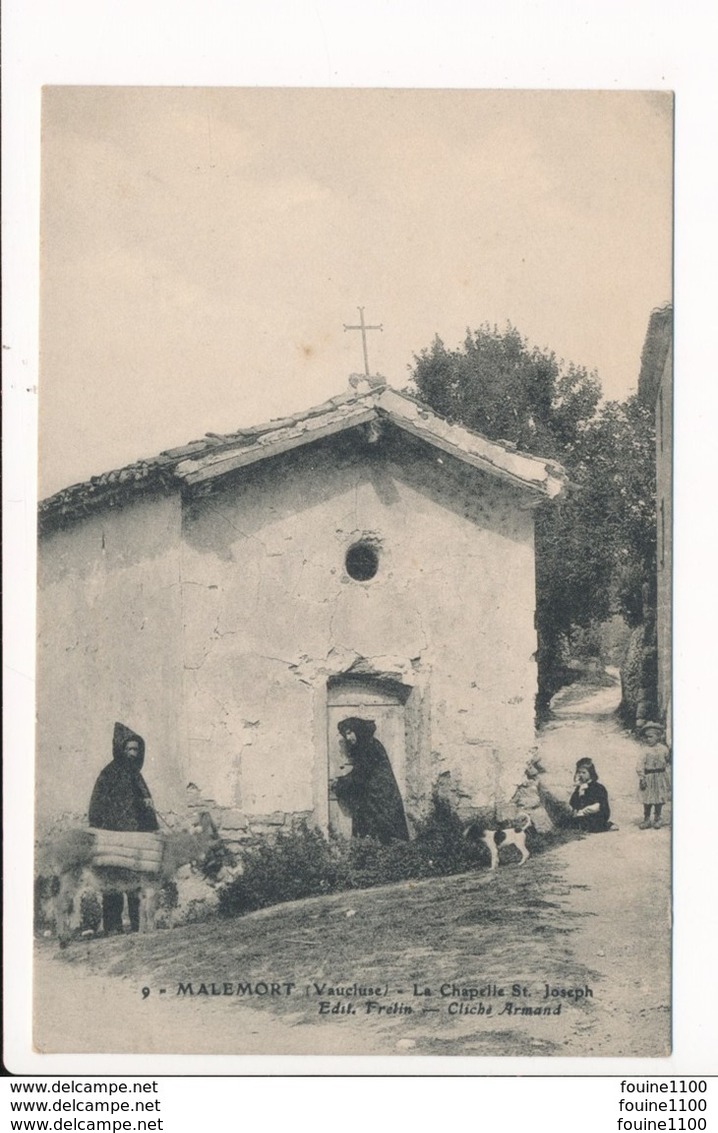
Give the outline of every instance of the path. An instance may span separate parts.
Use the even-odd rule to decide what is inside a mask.
[[[636,767],[640,744],[618,724],[615,712],[621,695],[615,671],[612,686],[593,689],[573,685],[555,697],[553,720],[542,730],[539,749],[545,772],[541,780],[556,795],[565,794],[578,758],[588,756],[594,760],[601,781],[606,785],[617,830],[571,842],[560,851],[569,884],[582,882],[587,888],[574,890],[573,909],[593,912],[594,917],[579,928],[572,942],[576,958],[603,973],[603,985],[615,1022],[596,1033],[596,1054],[631,1053],[667,1053],[670,1018],[670,880],[671,860],[670,805],[664,808],[666,824],[661,830],[639,830],[643,810],[638,799]]]
[[[620,827],[634,827],[643,815],[637,803],[637,787],[636,764],[639,753],[639,743],[617,722],[616,711],[620,698],[620,689],[616,670],[608,670],[613,683],[602,688],[574,684],[554,697],[552,721],[541,730],[539,749],[546,772],[543,778],[545,785],[559,794],[571,783],[577,759],[586,755],[594,760],[602,782],[608,787],[613,817]],[[665,816],[669,817],[670,807]]]

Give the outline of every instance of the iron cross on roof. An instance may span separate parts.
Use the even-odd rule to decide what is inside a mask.
[[[367,348],[366,333],[367,330],[376,330],[383,331],[383,325],[366,325],[364,319],[364,307],[358,307],[360,314],[360,325],[350,325],[344,324],[344,331],[351,330],[360,330],[362,334],[362,341],[366,377],[370,376]]]

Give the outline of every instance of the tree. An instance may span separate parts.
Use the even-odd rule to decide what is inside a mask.
[[[559,363],[554,354],[531,347],[515,327],[508,323],[505,332],[485,325],[474,331],[467,330],[463,350],[448,351],[439,337],[416,357],[412,380],[421,399],[449,420],[456,421],[492,439],[508,441],[522,450],[547,457],[560,459],[581,425],[592,417],[601,394],[598,377],[584,368]]]
[[[567,499],[552,510],[541,509],[537,517],[537,622],[539,629],[539,684],[538,711],[541,716],[562,682],[561,644],[577,626],[586,628],[619,611],[631,627],[648,620],[655,603],[655,465],[652,415],[632,396],[626,402],[607,402],[578,432],[574,442],[566,446],[563,458],[572,484]]]
[[[565,499],[538,509],[536,523],[537,612],[539,687],[536,714],[544,716],[552,697],[566,679],[562,648],[575,627],[590,627],[620,608],[631,625],[642,619],[645,585],[652,578],[655,559],[655,525],[653,437],[651,416],[635,397],[624,403],[610,402],[599,408],[601,388],[595,372],[559,362],[553,353],[533,348],[510,323],[504,332],[486,325],[467,333],[462,349],[448,351],[439,337],[416,357],[411,381],[419,397],[440,414],[496,440],[507,441],[524,451],[561,461],[568,472],[571,486]]]
[[[647,606],[652,609],[655,604],[656,551],[655,444],[653,413],[635,395],[622,402],[613,401],[605,404],[585,432],[572,467],[572,475],[583,484],[584,508],[589,514],[581,517],[583,523],[595,527],[611,555],[611,605],[623,614],[630,626],[644,621]]]

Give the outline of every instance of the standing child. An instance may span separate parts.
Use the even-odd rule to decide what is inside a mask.
[[[663,728],[657,722],[647,721],[640,730],[642,746],[637,766],[637,771],[639,778],[639,791],[644,810],[643,820],[640,824],[640,829],[659,828],[663,825],[662,808],[670,796],[669,762],[670,758],[669,750],[662,741]],[[653,821],[651,815],[653,809]]]

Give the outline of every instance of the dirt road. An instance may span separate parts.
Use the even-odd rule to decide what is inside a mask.
[[[146,936],[77,944],[59,954],[53,941],[39,941],[36,962],[37,1045],[41,1050],[160,1053],[655,1056],[669,1053],[670,829],[639,831],[641,812],[636,789],[637,743],[615,724],[616,688],[596,689],[572,688],[557,699],[555,719],[542,733],[540,747],[546,782],[556,794],[569,792],[576,758],[591,755],[610,794],[617,831],[571,840],[529,860],[527,865],[354,892],[278,906],[234,921],[192,926]],[[367,1010],[367,997],[355,996],[356,1013],[321,1012],[321,1002],[344,1008],[350,1000],[316,990],[344,982],[388,989],[373,998],[380,1008],[405,1005],[405,1011]],[[251,986],[269,978],[294,982],[293,995],[262,998],[205,992],[240,979]]]
[[[607,786],[617,830],[571,843],[560,851],[569,884],[582,881],[587,888],[574,891],[574,911],[590,910],[594,917],[579,928],[571,941],[576,957],[600,971],[607,1004],[613,1018],[595,1034],[596,1054],[612,1054],[618,1048],[634,1054],[668,1053],[670,1022],[671,850],[670,805],[664,808],[665,826],[661,829],[639,830],[643,812],[638,798],[636,766],[641,745],[618,724],[615,712],[620,696],[617,674],[613,672],[613,685],[596,689],[572,686],[553,699],[554,720],[542,730],[539,751],[546,770],[542,781],[557,794],[570,783],[577,758],[589,755],[595,762],[601,781]]]

